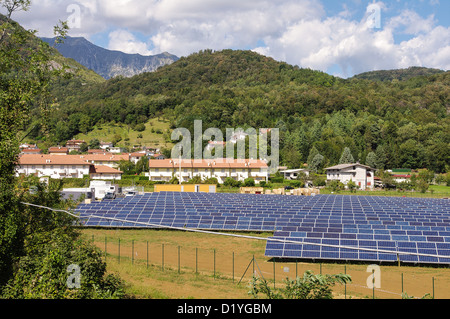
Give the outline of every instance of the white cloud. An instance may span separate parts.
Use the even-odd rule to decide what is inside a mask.
[[[410,10],[404,10],[400,15],[393,18],[389,22],[387,27],[399,30],[397,29],[403,28],[402,32],[406,34],[416,35],[420,33],[426,32],[430,32],[433,28],[435,23],[433,14],[425,19],[415,12]]]
[[[148,45],[143,42],[138,40],[131,32],[124,30],[115,30],[109,34],[109,42],[108,49],[113,50],[121,51],[123,52],[132,54],[137,53],[143,55],[151,55],[151,53],[148,49]]]
[[[383,17],[381,28],[371,28],[366,19],[375,17],[370,9],[366,14],[366,1],[354,0],[355,5],[360,6],[359,12],[344,5],[335,16],[326,16],[322,1],[315,0],[147,0],[34,0],[31,12],[16,14],[17,19],[28,28],[40,29],[40,36],[51,36],[54,25],[58,19],[65,20],[70,16],[66,8],[72,3],[80,6],[80,28],[72,29],[69,35],[90,37],[100,33],[108,35],[109,48],[130,53],[155,54],[166,51],[181,57],[206,48],[217,50],[228,48],[241,49],[251,49],[262,54],[300,66],[326,71],[338,65],[344,77],[371,70],[397,68],[418,65],[448,69],[450,65],[450,28],[438,26],[433,14],[423,18],[419,13],[409,9],[393,14],[392,7],[380,1],[369,4],[379,8]],[[405,40],[395,42],[399,35]],[[430,0],[434,4],[440,4],[435,0]]]

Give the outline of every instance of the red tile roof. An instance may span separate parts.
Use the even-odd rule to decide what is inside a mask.
[[[47,164],[62,165],[90,165],[87,162],[73,156],[68,155],[66,156],[51,155],[27,154],[23,154],[19,159],[19,165],[43,165]]]
[[[48,150],[49,153],[66,153],[68,152],[68,148],[64,147],[50,147]]]
[[[102,165],[95,165],[94,167],[94,171],[91,173],[100,174],[123,174],[123,172],[119,170],[112,168],[108,166]]]

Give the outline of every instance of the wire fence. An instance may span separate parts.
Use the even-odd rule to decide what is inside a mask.
[[[311,271],[315,274],[347,274],[351,276],[352,282],[345,285],[337,285],[333,291],[336,298],[347,299],[356,298],[399,299],[403,297],[446,299],[450,298],[450,268],[421,267],[390,265],[327,263],[292,261],[279,260],[266,257],[260,253],[251,255],[247,252],[218,249],[213,248],[209,249],[167,243],[106,236],[102,237],[92,235],[92,242],[103,251],[105,260],[135,267],[145,267],[154,271],[182,273],[193,273],[211,276],[215,279],[231,280],[234,284],[247,285],[254,276],[265,279],[275,288],[284,287],[285,278],[294,279],[303,275],[305,271]]]

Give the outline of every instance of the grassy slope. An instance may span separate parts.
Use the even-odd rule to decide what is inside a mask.
[[[155,118],[146,123],[146,129],[142,132],[135,131],[124,124],[105,124],[97,126],[91,131],[86,134],[79,134],[74,138],[84,140],[89,143],[89,141],[95,138],[105,142],[112,141],[116,134],[120,135],[123,139],[116,145],[121,147],[128,146],[139,145],[158,148],[170,148],[174,145],[166,142],[165,136],[167,136],[167,130],[170,130],[170,123],[161,118]],[[163,134],[158,134],[156,130],[160,130]],[[138,138],[138,134],[142,134],[142,138]],[[128,141],[124,140],[129,137]],[[153,127],[154,132],[151,131]]]

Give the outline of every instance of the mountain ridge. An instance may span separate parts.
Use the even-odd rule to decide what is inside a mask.
[[[144,72],[151,72],[155,71],[160,67],[177,61],[178,57],[167,52],[164,52],[156,55],[148,56],[137,54],[128,54],[121,51],[105,49],[92,43],[83,37],[67,37],[62,44],[58,44],[54,47],[66,58],[71,58],[88,68],[92,70],[107,80],[117,76],[131,77]],[[44,37],[40,39],[50,44],[54,43],[55,38],[46,38]]]

